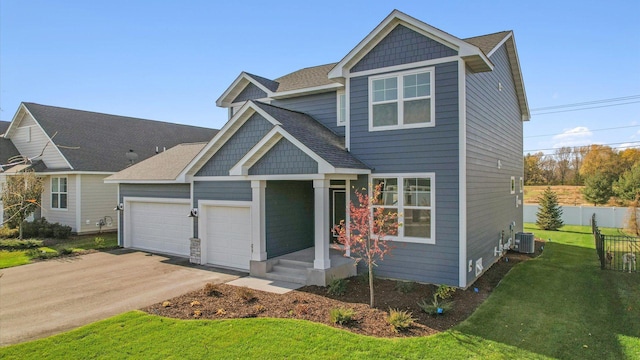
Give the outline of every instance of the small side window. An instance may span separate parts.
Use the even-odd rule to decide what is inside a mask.
[[[515,178],[514,176],[511,176],[510,187],[510,192],[511,194],[515,194],[516,185]]]
[[[523,193],[524,188],[524,184],[523,177],[520,177],[519,180],[520,187],[519,188],[519,192],[522,193]]]
[[[344,90],[339,90],[341,91],[337,91],[337,125],[340,126],[344,126],[346,123],[346,96]]]

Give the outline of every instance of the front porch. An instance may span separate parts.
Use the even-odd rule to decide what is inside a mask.
[[[342,251],[335,249],[329,249],[329,259],[330,267],[322,269],[313,267],[316,254],[315,247],[311,247],[263,261],[251,261],[250,268],[250,272],[251,276],[306,285],[326,286],[333,278],[345,278],[357,275],[356,274],[355,260],[344,256]]]

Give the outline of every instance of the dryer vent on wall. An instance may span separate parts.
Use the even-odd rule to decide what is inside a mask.
[[[535,246],[534,233],[517,232],[515,237],[515,241],[513,249],[518,252],[523,253],[535,253]]]

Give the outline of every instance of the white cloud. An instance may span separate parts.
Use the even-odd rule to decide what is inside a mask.
[[[561,134],[556,135],[553,137],[554,143],[553,147],[558,148],[568,146],[568,147],[588,145],[594,143],[591,139],[593,134],[587,127],[579,126],[574,128],[563,131]]]
[[[636,142],[631,142],[620,144],[619,146],[615,146],[620,150],[624,150],[628,148],[640,148],[640,142],[638,141],[634,141]]]

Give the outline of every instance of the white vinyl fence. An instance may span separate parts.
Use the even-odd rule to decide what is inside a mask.
[[[629,214],[629,208],[623,207],[604,207],[582,206],[561,206],[563,212],[562,217],[564,224],[569,225],[590,225],[591,217],[595,212],[597,219],[598,227],[624,228],[625,222],[628,218]],[[538,210],[538,205],[524,205],[524,223],[535,223]]]

